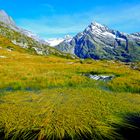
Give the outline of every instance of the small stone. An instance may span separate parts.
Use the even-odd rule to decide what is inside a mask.
[[[5,56],[0,56],[0,58],[8,58]]]

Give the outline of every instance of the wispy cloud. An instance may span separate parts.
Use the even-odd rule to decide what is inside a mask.
[[[85,12],[81,13],[76,13],[71,15],[67,14],[63,15],[53,14],[49,16],[44,15],[35,19],[21,19],[17,20],[17,24],[22,27],[32,31],[36,33],[45,38],[56,37],[58,37],[67,34],[71,34],[73,35],[81,31],[89,24],[94,20],[103,24],[105,24],[113,28],[126,32],[131,32],[140,31],[140,15],[139,8],[140,10],[140,5],[126,5],[125,7],[123,6],[118,8],[118,7],[113,8],[109,7],[102,7]],[[47,7],[53,12],[55,12],[55,8],[52,6],[46,3],[46,4],[42,5]]]
[[[43,9],[44,8],[53,13],[55,12],[55,7],[52,5],[48,3],[43,3],[40,5]]]
[[[83,17],[83,21],[81,18],[81,15],[58,15],[60,16],[43,17],[35,19],[21,19],[17,21],[18,25],[23,27],[36,33],[42,36],[42,35],[44,36],[45,34],[46,38],[51,37],[60,36],[62,33],[62,35],[69,34],[75,34],[77,33],[86,27],[85,25],[88,25],[88,21],[87,23]]]

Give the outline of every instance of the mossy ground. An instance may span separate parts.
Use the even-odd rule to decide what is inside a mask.
[[[129,67],[129,66],[119,62],[108,61],[80,60],[76,59],[76,60],[62,58],[54,56],[40,56],[29,54],[21,50],[9,52],[3,45],[0,51],[0,56],[6,56],[6,58],[0,58],[0,135],[1,139],[25,139],[23,140],[36,139],[40,140],[49,139],[96,139],[98,140],[103,139],[122,139],[115,131],[112,124],[121,122],[126,114],[131,113],[140,113],[140,72]],[[115,77],[112,81],[106,82],[92,80],[83,75],[83,73],[113,74]]]

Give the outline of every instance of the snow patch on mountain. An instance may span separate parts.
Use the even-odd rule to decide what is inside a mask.
[[[54,38],[50,39],[46,40],[46,41],[49,45],[50,46],[54,47],[55,46],[59,45],[60,43],[64,41],[64,39],[62,38]]]
[[[73,38],[69,35],[67,35],[63,38],[54,38],[46,40],[46,41],[49,45],[50,46],[54,47],[58,45],[63,42],[65,42],[69,43],[72,39]]]

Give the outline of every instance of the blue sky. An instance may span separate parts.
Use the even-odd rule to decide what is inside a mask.
[[[114,29],[129,33],[136,32],[140,32],[140,0],[23,0],[25,1],[17,0],[0,0],[0,8],[6,11],[10,15],[11,15],[16,22],[17,25],[21,27],[31,31],[37,34],[41,37],[46,39],[51,38],[63,37],[68,34],[70,35],[74,35],[79,32],[84,30],[84,28],[88,26],[92,21],[96,21],[102,24],[104,24]]]

